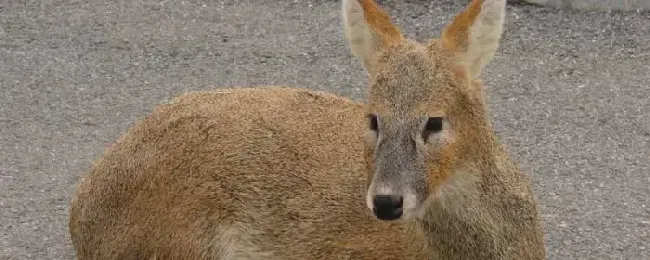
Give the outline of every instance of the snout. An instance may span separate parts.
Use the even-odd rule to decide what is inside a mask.
[[[377,188],[372,184],[366,196],[366,202],[368,207],[377,219],[385,221],[409,221],[418,215],[418,206],[416,194],[410,189],[397,189],[389,188],[385,186],[381,186]]]
[[[378,219],[390,221],[391,220],[395,220],[401,217],[403,213],[403,197],[395,195],[375,195],[373,199],[373,213]]]

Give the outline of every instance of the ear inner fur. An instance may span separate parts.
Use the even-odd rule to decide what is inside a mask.
[[[449,51],[458,52],[464,52],[468,50],[469,42],[469,34],[471,26],[473,25],[480,13],[483,0],[473,0],[467,8],[463,12],[456,16],[453,22],[443,31],[441,39],[443,47]]]
[[[364,12],[364,17],[366,22],[377,36],[379,37],[383,44],[382,48],[383,47],[387,47],[398,44],[404,40],[403,36],[399,29],[390,22],[390,18],[386,12],[377,6],[377,4],[372,0],[358,0],[358,2],[361,6]]]

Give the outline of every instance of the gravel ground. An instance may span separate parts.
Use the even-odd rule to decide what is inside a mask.
[[[67,207],[78,178],[103,151],[134,122],[151,111],[156,104],[185,91],[230,86],[281,84],[331,91],[362,101],[366,77],[360,65],[350,55],[340,29],[339,2],[331,0],[273,1],[256,0],[226,1],[134,0],[97,1],[83,0],[7,0],[0,4],[0,259],[74,259],[67,233]],[[492,116],[497,131],[523,169],[531,175],[542,206],[548,240],[548,259],[650,259],[650,86],[650,13],[582,13],[510,4],[503,46],[484,76],[489,89]],[[436,36],[440,30],[467,1],[412,1],[380,1],[409,36],[422,40]]]

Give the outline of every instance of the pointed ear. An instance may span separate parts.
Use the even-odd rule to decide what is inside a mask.
[[[467,72],[470,79],[478,79],[483,68],[490,62],[499,46],[499,42],[503,31],[505,12],[506,0],[472,0],[465,10],[456,16],[453,22],[444,29],[440,41],[443,49],[455,53],[458,61]]]
[[[352,54],[362,61],[365,69],[370,75],[374,75],[378,54],[386,48],[400,43],[405,40],[402,34],[397,27],[392,24],[388,15],[385,11],[381,10],[373,0],[342,0],[342,18],[345,32]]]

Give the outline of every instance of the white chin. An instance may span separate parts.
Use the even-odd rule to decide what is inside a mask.
[[[402,221],[412,221],[420,217],[421,213],[417,208],[406,208],[408,209],[404,209],[402,217],[399,219]]]

